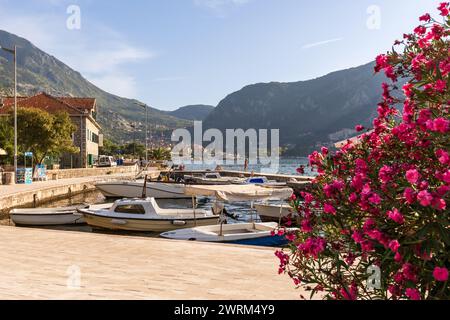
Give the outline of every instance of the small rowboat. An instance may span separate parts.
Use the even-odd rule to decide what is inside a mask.
[[[287,239],[283,236],[275,235],[272,233],[277,231],[278,223],[240,223],[238,224],[232,224],[205,226],[198,227],[167,232],[160,234],[161,237],[174,240],[199,241],[204,242],[209,242],[226,243],[246,245],[265,246],[275,247],[282,246],[288,243]],[[293,232],[299,230],[295,228],[289,228],[286,232]]]
[[[84,224],[85,222],[82,215],[77,212],[78,209],[86,208],[90,207],[87,205],[79,205],[81,206],[76,206],[60,208],[48,208],[26,209],[13,209],[10,213],[11,220],[13,221],[16,226],[46,226],[67,225]]]
[[[113,204],[107,203],[108,204],[88,205],[84,204],[82,205],[58,208],[47,208],[25,209],[13,209],[9,214],[11,219],[16,226],[53,226],[86,224],[82,214],[78,213],[78,210],[83,209],[108,209]]]

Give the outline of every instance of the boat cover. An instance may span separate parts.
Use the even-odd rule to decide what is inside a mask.
[[[277,188],[254,185],[195,185],[191,186],[187,185],[185,188],[185,194],[188,196],[194,196],[198,197],[201,196],[214,197],[219,200],[228,202],[241,201],[279,200],[289,199],[293,193],[293,188]]]

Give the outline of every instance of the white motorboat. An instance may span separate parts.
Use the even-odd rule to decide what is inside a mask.
[[[92,205],[94,206],[84,205],[74,206],[59,208],[47,208],[25,209],[12,209],[9,215],[16,226],[50,226],[69,225],[86,224],[82,214],[78,213],[77,209],[88,209],[86,208],[96,209],[110,207],[112,204],[104,204],[100,205]]]
[[[187,229],[166,232],[159,235],[164,238],[175,240],[210,242],[228,243],[263,246],[280,246],[285,244],[288,242],[284,235],[277,235],[278,223],[240,223],[238,224],[230,224],[198,227]],[[294,232],[299,230],[296,228],[288,228],[286,232]]]
[[[219,219],[219,215],[215,215],[211,210],[187,209],[164,209],[160,208],[154,198],[148,198],[146,199],[125,199],[116,201],[110,209],[91,210],[89,209],[78,209],[78,212],[84,215],[85,220],[91,227],[96,228],[114,230],[152,232],[161,232],[184,228],[217,224]]]
[[[278,204],[260,203],[256,203],[254,206],[263,222],[280,222],[280,220],[286,219],[288,216],[293,215],[293,209],[290,205],[286,204]]]
[[[190,183],[200,185],[225,185],[229,184],[236,183],[239,181],[237,178],[231,177],[223,177],[217,172],[206,172],[206,173],[187,175],[183,176],[186,183]]]
[[[144,189],[145,180],[138,180],[136,181],[118,181],[97,183],[96,187],[106,198],[135,198],[142,197]],[[146,182],[146,196],[151,198],[162,199],[188,198],[184,193],[185,186],[181,184],[162,183],[152,182]]]

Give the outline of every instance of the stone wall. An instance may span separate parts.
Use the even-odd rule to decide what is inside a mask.
[[[56,174],[58,179],[65,179],[74,178],[95,176],[99,176],[113,174],[138,174],[138,166],[121,166],[119,167],[97,168],[65,169],[64,171],[63,169],[59,170],[48,170],[47,173],[48,179],[51,181],[53,174]]]

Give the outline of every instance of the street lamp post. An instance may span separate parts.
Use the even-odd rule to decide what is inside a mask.
[[[14,46],[14,49],[10,49],[0,46],[0,50],[1,49],[12,54],[13,54],[14,58],[14,166],[15,174],[17,174],[17,163],[18,157],[17,136],[17,46]]]

